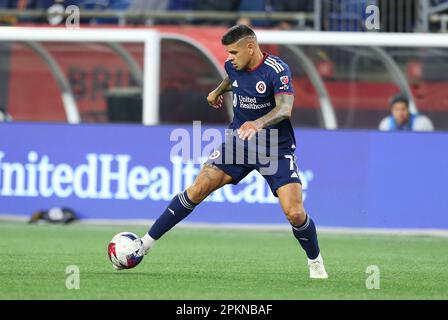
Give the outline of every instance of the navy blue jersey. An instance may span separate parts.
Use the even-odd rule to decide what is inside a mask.
[[[253,121],[269,113],[276,105],[274,96],[281,93],[286,94],[294,94],[292,83],[291,73],[288,65],[279,58],[269,54],[265,53],[262,61],[256,68],[249,70],[236,70],[230,61],[226,61],[225,65],[225,69],[232,85],[233,93],[234,119],[228,128],[236,130],[247,121]],[[289,119],[286,119],[276,124],[270,126],[264,129],[278,129],[278,136],[279,150],[280,154],[287,152],[288,153],[295,149],[295,140],[293,128]]]

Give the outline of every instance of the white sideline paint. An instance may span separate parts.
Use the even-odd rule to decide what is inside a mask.
[[[319,233],[331,234],[358,235],[381,235],[404,236],[419,236],[448,237],[448,229],[399,229],[377,228],[355,228],[333,227],[317,227]],[[175,228],[192,229],[210,229],[245,230],[270,231],[290,231],[290,227],[287,223],[283,224],[253,224],[231,223],[210,223],[188,222],[182,222]],[[81,225],[100,225],[105,226],[109,225],[116,226],[150,226],[155,220],[135,219],[84,219],[73,223]],[[24,216],[8,214],[0,214],[0,222],[28,222],[29,216]]]

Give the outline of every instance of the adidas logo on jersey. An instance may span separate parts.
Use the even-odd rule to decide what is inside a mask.
[[[236,79],[232,84],[233,87],[238,87],[238,84]]]
[[[294,171],[291,175],[290,177],[293,178],[298,178],[299,177],[297,173],[297,172]]]

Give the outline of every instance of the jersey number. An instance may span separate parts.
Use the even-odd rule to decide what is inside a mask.
[[[294,170],[294,156],[292,155],[285,155],[285,159],[286,158],[290,160],[290,170]]]

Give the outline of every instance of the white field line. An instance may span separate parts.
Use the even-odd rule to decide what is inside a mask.
[[[354,234],[365,235],[367,234],[378,235],[427,236],[448,237],[448,229],[400,229],[378,228],[356,228],[334,227],[323,227],[317,227],[319,233],[336,234]],[[287,223],[283,224],[252,224],[230,223],[210,223],[188,222],[182,222],[175,228],[196,229],[221,229],[244,230],[277,231],[290,231],[290,227]],[[73,223],[83,225],[101,225],[124,226],[150,226],[155,220],[133,219],[124,220],[116,219],[84,219]],[[30,217],[16,215],[0,214],[0,222],[27,222]]]

